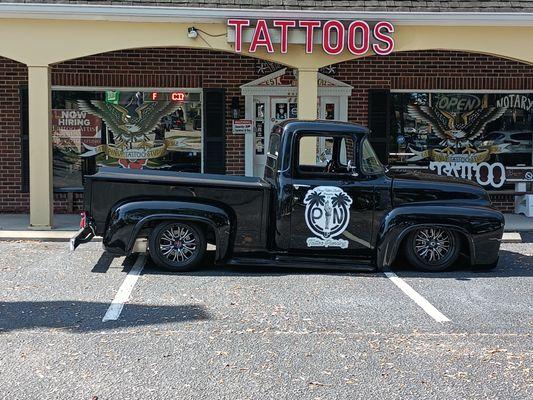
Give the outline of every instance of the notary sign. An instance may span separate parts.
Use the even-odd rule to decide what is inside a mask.
[[[240,119],[238,120],[233,120],[232,130],[233,134],[249,134],[253,133],[253,125],[252,120],[246,119]]]
[[[330,55],[337,55],[346,50],[357,56],[362,56],[372,51],[378,55],[387,55],[394,51],[394,26],[390,22],[380,21],[369,23],[362,20],[349,21],[329,20],[324,21],[318,20],[303,20],[281,19],[270,20],[260,19],[254,21],[247,19],[238,19],[234,18],[227,21],[228,31],[228,42],[234,42],[235,52],[240,53],[244,50],[250,53],[255,53],[258,49],[262,49],[269,53],[274,53],[277,44],[281,53],[288,53],[288,44],[303,44],[307,53],[313,53],[316,45],[321,44],[324,52]]]

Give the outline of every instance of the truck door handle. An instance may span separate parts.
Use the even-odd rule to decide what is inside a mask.
[[[301,184],[295,184],[293,185],[295,189],[305,188],[309,188],[310,186],[311,185]]]

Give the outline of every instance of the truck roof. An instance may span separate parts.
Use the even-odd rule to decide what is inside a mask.
[[[358,134],[362,136],[369,133],[369,129],[361,125],[349,122],[326,120],[300,120],[291,119],[281,122],[276,126],[285,134],[291,134],[297,130],[320,131],[325,132]]]

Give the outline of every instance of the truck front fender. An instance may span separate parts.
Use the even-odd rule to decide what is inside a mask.
[[[461,233],[467,239],[470,256],[470,264],[475,265],[484,265],[496,262],[504,225],[504,217],[499,211],[486,207],[469,207],[438,205],[410,205],[396,208],[387,213],[381,221],[378,229],[376,261],[378,268],[389,268],[397,255],[402,241],[413,229],[421,227],[446,227]]]
[[[195,202],[179,201],[152,200],[146,201],[142,200],[123,203],[113,207],[109,216],[103,239],[104,248],[115,254],[127,255],[131,253],[136,239],[143,228],[152,221],[170,221],[175,220],[196,222],[209,225],[214,231],[216,240],[216,259],[220,260],[225,257],[229,249],[231,230],[231,221],[227,212],[218,207]]]

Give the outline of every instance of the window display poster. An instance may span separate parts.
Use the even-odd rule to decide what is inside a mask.
[[[326,103],[325,108],[325,119],[328,120],[334,120],[335,118],[335,104],[333,103]]]
[[[255,127],[256,137],[264,137],[264,122],[262,121],[256,121],[255,123]]]
[[[298,109],[297,107],[297,103],[289,103],[289,118],[294,119],[298,118],[297,117],[297,113]]]
[[[85,150],[84,145],[93,146],[97,146],[101,144],[101,136],[102,120],[98,117],[83,111],[72,109],[53,109],[51,118],[52,126],[52,132],[54,167],[54,187],[76,187],[80,186],[82,170],[82,161],[79,155]]]
[[[264,153],[264,122],[262,121],[256,121],[255,124],[255,154],[258,155],[263,155]]]
[[[82,149],[82,142],[93,146],[101,143],[101,132],[102,122],[100,118],[96,116],[83,111],[72,109],[52,109],[52,129],[53,137],[57,142],[61,139],[69,140],[76,144],[79,153]]]
[[[255,141],[255,154],[258,155],[263,155],[264,153],[264,138],[256,138]]]
[[[275,116],[276,120],[283,120],[287,119],[287,103],[276,103],[275,108]]]
[[[256,119],[264,119],[265,115],[265,104],[263,103],[256,103],[256,110],[255,115]]]

